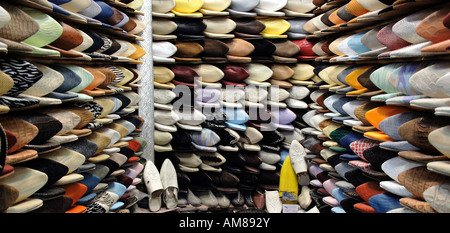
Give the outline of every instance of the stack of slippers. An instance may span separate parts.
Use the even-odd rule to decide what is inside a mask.
[[[156,162],[161,165],[168,157],[174,165],[179,182],[178,211],[195,211],[207,209],[217,211],[254,209],[261,212],[335,213],[448,212],[448,184],[449,166],[448,155],[449,117],[448,58],[450,33],[448,18],[449,5],[443,1],[304,1],[237,0],[225,1],[193,1],[175,0],[152,3],[155,76],[155,126],[160,137],[155,137]]]
[[[152,12],[141,12],[145,1],[18,0],[0,2],[0,213],[96,213],[233,212],[246,211],[276,213],[449,213],[450,138],[450,64],[448,60],[450,48],[450,4],[444,1],[366,0],[331,1],[297,0],[184,0],[152,1]],[[140,69],[145,55],[150,55],[153,62],[153,116],[140,117],[139,106],[145,99],[139,95],[142,79],[150,77]],[[141,136],[144,123],[153,122],[154,134],[150,139]],[[147,26],[141,19],[142,15],[152,18],[152,33],[142,34]],[[152,39],[151,55],[140,46],[138,41]],[[146,147],[148,140],[152,141],[150,149]]]
[[[174,164],[179,182],[178,211],[189,211],[195,207],[218,211],[229,209],[252,208],[265,211],[265,190],[278,190],[282,161],[281,154],[287,155],[291,141],[304,139],[301,131],[293,125],[298,113],[309,107],[303,100],[309,93],[308,88],[296,84],[313,84],[320,81],[313,72],[313,66],[307,63],[297,64],[297,56],[313,56],[306,48],[310,43],[290,41],[287,33],[290,28],[288,21],[277,18],[259,20],[253,17],[234,17],[233,6],[239,8],[249,3],[229,1],[221,3],[214,1],[204,1],[203,5],[197,2],[175,1],[173,5],[153,2],[153,50],[155,95],[155,159],[157,166],[168,158]],[[283,3],[274,11],[270,5],[276,1],[268,1],[260,10],[269,14],[282,14]],[[310,17],[314,14],[306,14],[315,6],[310,6],[292,14]],[[293,37],[300,40],[305,38],[307,33],[298,31],[293,29]],[[303,8],[291,6],[293,10]],[[292,22],[299,25],[305,22]]]
[[[1,78],[0,117],[1,152],[0,159],[0,213],[130,213],[142,195],[136,187],[141,185],[145,159],[141,159],[147,142],[140,135],[145,120],[139,116],[139,104],[141,97],[138,93],[143,75],[137,67],[146,51],[137,44],[146,25],[137,17],[143,1],[45,1],[1,1],[0,6],[0,74]]]

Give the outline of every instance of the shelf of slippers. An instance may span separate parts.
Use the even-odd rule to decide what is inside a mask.
[[[154,42],[153,53],[155,65],[155,124],[157,137],[165,140],[155,140],[156,160],[172,159],[184,187],[179,186],[179,208],[175,211],[236,211],[252,209],[259,211],[264,207],[264,190],[277,190],[279,181],[280,153],[287,156],[287,150],[279,144],[302,136],[298,130],[281,132],[271,130],[260,132],[261,128],[270,129],[269,121],[259,122],[255,118],[250,122],[244,107],[265,105],[259,101],[266,99],[269,94],[267,87],[272,76],[277,71],[279,80],[274,79],[274,85],[279,85],[284,88],[274,88],[270,104],[275,107],[282,106],[286,109],[277,112],[277,117],[288,113],[286,125],[278,125],[291,130],[295,114],[286,108],[284,101],[290,96],[286,89],[294,88],[292,84],[286,80],[294,76],[294,70],[287,65],[295,66],[298,61],[294,56],[301,51],[295,43],[287,40],[287,35],[261,35],[265,25],[252,15],[251,19],[228,16],[218,18],[211,16],[189,17],[179,12],[175,14],[159,12],[153,13]],[[172,104],[180,99],[180,93],[191,113],[200,117],[197,122],[189,121],[189,113],[179,115]],[[217,88],[236,85],[243,87],[248,84],[260,84],[265,87],[241,89],[234,93],[230,91],[227,98]],[[308,79],[313,77],[312,66],[298,65],[298,79]],[[291,96],[292,107],[302,105],[301,99],[307,95],[307,88],[300,87],[302,94]],[[203,107],[204,111],[214,106],[226,105],[232,109],[228,112],[222,110],[214,112],[202,111],[194,105]],[[238,119],[226,121],[223,116],[247,116],[246,120]],[[285,23],[280,31],[276,29],[279,25],[275,23],[270,27],[276,32],[289,29]],[[192,87],[196,86],[204,88],[184,90],[182,85]],[[280,57],[271,57],[278,47]],[[221,163],[208,161],[208,155]],[[213,188],[204,187],[206,183],[212,183]],[[215,15],[225,15],[216,9]],[[262,164],[261,153],[267,163]],[[207,143],[199,138],[210,138]],[[236,32],[239,23],[242,31]],[[311,17],[313,14],[297,14]],[[295,35],[300,39],[307,35]],[[220,138],[220,142],[214,142],[215,138]],[[300,71],[306,71],[303,77]],[[251,75],[255,80],[247,79]],[[262,114],[271,115],[267,111]],[[172,116],[166,120],[164,116]],[[309,62],[315,61],[309,57]],[[197,78],[202,77],[201,83]],[[225,5],[230,2],[224,1]]]
[[[72,6],[67,7],[63,5],[63,7],[52,2],[24,0],[14,1],[7,0],[8,2],[18,4],[36,9],[48,14],[58,20],[67,22],[71,24],[96,30],[96,31],[100,30],[105,33],[125,39],[140,41],[145,39],[139,35],[145,26],[143,24],[137,17],[145,14],[130,7],[123,3],[115,1],[101,1],[93,7],[89,7],[79,12],[80,7]],[[129,5],[133,7],[142,7],[142,3],[136,3],[136,5]],[[130,2],[134,3],[135,1]]]
[[[416,132],[417,128],[406,126],[415,122],[430,119],[434,121],[448,121],[447,114],[434,110],[434,107],[447,105],[444,100],[449,96],[441,95],[442,99],[433,99],[438,96],[429,92],[421,97],[411,93],[413,89],[422,93],[430,84],[422,83],[420,88],[415,82],[424,74],[436,69],[444,73],[436,74],[435,79],[441,78],[449,69],[445,49],[433,54],[416,53],[410,58],[411,53],[402,53],[406,56],[394,59],[386,56],[384,61],[376,56],[367,61],[361,60],[361,55],[353,53],[354,59],[345,60],[352,55],[343,53],[350,50],[348,44],[337,39],[343,34],[337,34],[328,41],[324,40],[316,47],[317,55],[326,56],[337,55],[337,62],[319,59],[316,61],[325,61],[324,65],[315,67],[315,73],[324,81],[310,86],[312,104],[303,117],[303,122],[306,126],[302,130],[308,138],[302,143],[312,164],[308,171],[314,171],[314,188],[325,187],[327,192],[311,193],[315,198],[319,212],[403,212],[449,212],[437,206],[439,201],[430,197],[423,199],[424,190],[415,189],[405,182],[413,178],[420,179],[428,175],[439,175],[436,181],[449,175],[443,169],[439,171],[431,168],[439,164],[444,166],[448,163],[445,150],[437,151],[423,145],[416,147],[418,141],[403,133],[406,128]],[[379,29],[388,24],[407,18],[410,23],[415,20],[409,31],[404,23],[404,36],[413,35],[418,23],[432,18],[435,26],[443,22],[431,17],[449,10],[448,7],[432,8],[436,5],[428,5],[429,12],[414,11],[401,17],[374,27],[361,28],[343,33],[352,36],[364,31],[374,29],[371,34],[366,31],[365,38],[375,38]],[[421,170],[430,165],[421,175],[403,177],[400,181],[391,169],[395,169],[396,165],[391,167],[393,160],[405,164],[417,163]],[[403,188],[415,194],[410,196],[393,191],[393,186]],[[400,118],[409,114],[398,114],[402,111],[407,111],[419,118],[412,121]],[[446,128],[447,123],[441,123],[426,133],[431,133],[434,129],[438,133]],[[406,74],[404,70],[420,64],[425,65]],[[380,192],[378,196],[367,195],[367,189]],[[437,143],[436,139],[424,139],[425,144]],[[377,119],[372,113],[377,112],[386,115]],[[361,46],[363,41],[353,40],[355,46]],[[378,161],[373,156],[389,155]],[[391,125],[388,130],[384,124],[393,123],[395,120],[397,125]],[[439,42],[446,40],[450,37],[442,35]],[[434,159],[441,161],[434,164],[427,164]],[[316,36],[311,36],[312,41],[319,41]],[[403,83],[405,89],[398,87],[399,82]],[[422,210],[418,205],[428,206]],[[420,102],[424,104],[420,107],[415,104]],[[379,199],[385,198],[386,204]],[[337,44],[331,45],[335,40]],[[381,40],[378,44],[382,47]],[[342,196],[342,191],[347,196]],[[449,30],[442,28],[444,32]],[[434,33],[428,32],[428,36]]]
[[[143,38],[131,34],[127,35],[116,27],[90,19],[96,11],[109,9],[112,14],[121,15],[125,18],[134,19],[143,2],[138,0],[125,3],[117,1],[112,5],[105,1],[67,1],[65,5],[55,5],[59,1],[36,0],[21,0],[0,2],[0,41],[4,48],[0,56],[1,102],[0,127],[1,131],[0,186],[3,194],[0,198],[1,213],[128,213],[135,208],[142,193],[136,188],[141,182],[145,160],[141,158],[147,142],[140,135],[144,119],[139,116],[139,104],[141,97],[137,92],[144,76],[136,65],[142,63],[138,60],[147,53],[135,43]]]
[[[448,94],[439,91],[441,96],[427,91],[428,87],[437,91],[430,82],[417,85],[417,81],[424,75],[436,81],[444,82],[450,67],[447,61],[447,49],[437,50],[430,54],[420,53],[420,47],[396,54],[399,58],[381,61],[376,59],[359,63],[357,50],[352,51],[355,58],[348,60],[351,55],[344,53],[354,48],[345,42],[337,40],[342,34],[337,34],[336,38],[331,38],[326,46],[319,45],[318,55],[330,55],[339,56],[336,64],[327,61],[315,67],[314,72],[323,81],[310,86],[312,103],[302,117],[302,131],[308,138],[296,149],[304,151],[298,154],[311,162],[309,169],[314,180],[311,184],[316,191],[310,193],[314,198],[318,212],[332,212],[336,213],[355,212],[420,212],[425,213],[450,211],[439,206],[443,203],[431,196],[423,197],[428,193],[445,186],[448,175],[448,152],[440,146],[444,139],[440,142],[432,136],[448,129],[448,114],[434,107],[448,105]],[[381,26],[403,19],[403,23],[398,23],[405,31],[386,32],[385,37],[379,37],[379,45],[389,36],[413,37],[420,22],[428,22],[441,28],[440,33],[428,31],[424,37],[429,38],[433,35],[440,39],[427,41],[427,46],[433,43],[437,44],[449,39],[448,30],[442,24],[443,17],[448,13],[448,6],[437,5],[428,6],[420,11],[412,11],[400,18],[380,25]],[[437,177],[432,179],[440,184],[432,188],[415,189],[409,182],[414,178],[418,182],[428,175]],[[420,131],[432,137],[424,137],[423,145],[418,145],[418,139],[404,133],[407,129],[416,133]],[[346,33],[356,35],[353,46],[363,46],[357,34],[373,27],[369,27]],[[391,171],[407,164],[419,166],[415,169],[405,168],[401,176]],[[439,122],[425,132],[411,125],[422,121],[425,127],[430,127],[433,122]],[[394,186],[410,191],[412,194],[394,192]],[[412,42],[401,45],[398,49],[421,42]],[[371,35],[367,32],[363,36],[376,37],[376,28]],[[368,190],[373,191],[377,190],[379,195],[374,194],[368,195]],[[424,173],[412,175],[411,172],[419,170]],[[406,74],[405,69],[417,67]],[[415,116],[411,118],[401,118],[410,114]],[[410,28],[405,25],[405,21],[411,23]],[[337,41],[333,50],[331,43]],[[441,149],[432,148],[431,143]],[[444,166],[439,169],[433,169],[437,166]],[[378,162],[373,156],[379,156]],[[418,92],[424,94],[419,97]],[[311,39],[318,38],[312,35]],[[412,94],[411,90],[418,91]],[[400,164],[393,165],[394,161]]]
[[[78,13],[69,11],[53,3],[47,2],[39,2],[39,6],[33,1],[23,1],[13,9],[9,10],[16,10],[19,18],[25,9],[29,12],[32,18],[20,18],[14,20],[15,23],[19,23],[24,19],[34,21],[37,23],[31,23],[23,30],[27,30],[22,37],[12,34],[2,39],[2,42],[7,44],[11,49],[7,52],[30,60],[46,63],[90,63],[95,62],[101,64],[113,62],[124,64],[142,64],[138,59],[146,53],[141,47],[135,42],[144,40],[139,36],[145,28],[143,22],[134,16],[124,14],[116,9],[115,15],[110,15],[115,9],[107,5],[103,5],[102,17],[96,16],[99,20],[91,18],[102,8],[86,12]],[[42,35],[44,30],[53,30],[53,34],[48,34],[46,40],[40,39],[41,43],[34,42],[29,39],[24,45],[23,41],[35,33],[39,32],[40,27],[42,27],[41,35],[35,35],[34,40],[40,41],[37,38]],[[4,33],[11,33],[13,25],[9,24],[10,28],[4,28]],[[45,10],[43,10],[41,6],[45,4]],[[72,17],[75,13],[77,17]]]
[[[39,10],[11,4],[5,2],[1,4],[11,12],[5,22],[9,22],[2,29],[2,36],[1,40],[5,46],[3,61],[9,63],[4,69],[18,70],[20,65],[25,66],[36,72],[28,76],[30,84],[21,84],[21,89],[28,87],[43,76],[47,77],[40,82],[43,83],[48,82],[57,72],[49,67],[50,63],[59,72],[64,72],[64,75],[59,74],[55,82],[44,90],[36,91],[40,87],[36,86],[34,91],[15,90],[14,96],[21,94],[26,95],[34,92],[36,98],[41,100],[40,105],[53,105],[74,100],[79,101],[91,101],[93,96],[99,96],[110,95],[125,91],[136,90],[138,87],[137,83],[143,77],[136,69],[135,64],[141,63],[137,59],[145,55],[145,51],[136,44],[123,40],[101,36],[93,31],[85,31],[72,27],[64,22],[59,22]],[[69,78],[70,72],[77,72],[78,85],[66,83],[64,88],[54,89],[63,81],[64,77]],[[25,107],[36,106],[29,98],[22,106],[11,107],[11,111],[20,110]],[[69,67],[73,71],[67,70],[67,65],[80,65],[90,69],[89,73],[79,67]],[[14,27],[20,27],[25,23],[26,27],[23,32],[16,33]],[[9,94],[8,97],[2,97],[4,103],[14,104]],[[100,66],[108,66],[109,70],[104,69],[100,71],[93,69]],[[31,63],[37,64],[44,69],[44,74]],[[56,33],[46,33],[45,30],[52,30],[48,27],[53,27]],[[26,79],[23,73],[15,78]],[[51,97],[59,98],[60,101],[52,101]],[[68,91],[72,93],[64,93]]]
[[[446,42],[439,41],[439,43],[435,40],[429,41],[424,39],[414,31],[408,27],[414,26],[418,19],[422,16],[440,7],[444,8],[448,7],[446,3],[442,1],[433,1],[429,2],[417,1],[408,2],[402,1],[396,1],[391,5],[381,6],[368,12],[368,10],[357,13],[357,9],[354,1],[351,1],[342,6],[334,8],[316,16],[304,25],[311,34],[307,38],[315,42],[314,50],[319,56],[316,60],[323,62],[338,63],[354,63],[359,64],[376,63],[385,64],[393,62],[410,62],[428,60],[448,60],[448,53],[444,48]],[[392,29],[397,33],[403,34],[403,38],[397,41],[392,37],[387,37]],[[345,19],[343,12],[350,10],[353,12]],[[420,33],[427,33],[423,23]],[[344,48],[345,43],[351,47]],[[415,7],[422,9],[421,11],[417,11]],[[341,48],[336,46],[341,43]],[[339,18],[340,14],[344,19]],[[383,40],[377,40],[384,37]],[[336,15],[336,11],[340,13]],[[395,28],[391,28],[395,24]]]
[[[308,36],[308,38],[324,37],[337,33],[344,33],[349,30],[354,31],[364,28],[373,27],[374,25],[400,18],[415,12],[419,9],[422,9],[433,5],[445,3],[443,1],[435,0],[437,1],[395,1],[389,6],[389,2],[373,4],[369,2],[369,3],[349,1],[342,1],[337,5],[329,7],[325,10],[315,15],[313,20],[308,24],[307,29],[312,31],[312,35]]]
[[[448,150],[444,149],[444,132],[448,133],[448,91],[442,90],[448,77],[448,29],[441,24],[448,11],[448,5],[442,1],[392,1],[390,6],[386,1],[324,1],[319,4],[290,1],[225,1],[215,8],[207,9],[208,0],[201,4],[195,1],[184,9],[176,8],[177,1],[168,1],[162,6],[154,5],[153,12],[155,79],[155,131],[165,140],[155,141],[156,159],[173,161],[179,175],[181,209],[188,204],[202,208],[201,199],[213,210],[239,207],[271,212],[282,212],[282,204],[298,205],[297,212],[449,212],[432,196],[424,197],[426,188],[416,189],[407,182],[425,182],[422,177],[433,176],[438,185],[426,191],[427,195],[435,191],[444,196],[448,178]],[[221,113],[206,113],[200,124],[187,121],[189,113],[178,115],[171,104],[181,97],[172,91],[181,85],[203,87],[183,94],[192,109],[193,102],[201,106],[216,105],[243,107],[223,110],[225,115],[233,119],[218,120]],[[217,174],[217,166],[228,176],[228,182],[240,181],[230,189],[211,188],[193,192],[187,184],[192,181],[196,184],[215,183],[213,178],[208,181],[208,174]],[[262,119],[248,120],[250,106],[262,106],[280,107],[280,111],[264,112],[284,122],[272,128]],[[406,41],[416,35],[415,26],[426,18],[430,21],[426,25],[438,25],[439,29],[423,29],[425,41]],[[226,158],[224,163],[212,167],[201,167],[204,163],[204,150],[215,150],[220,154],[210,151],[216,159]],[[418,139],[406,133],[407,129],[418,132],[417,121],[422,122],[429,140],[420,145]],[[228,91],[223,88],[240,84],[270,86],[264,93],[264,88]],[[402,174],[402,179],[396,178],[394,163],[417,168]],[[347,18],[327,26],[318,16],[330,15]],[[392,26],[404,18],[398,26],[403,29],[403,42],[399,46],[400,37]],[[285,42],[283,56],[275,57],[281,41]],[[343,8],[352,4],[356,15],[350,16]],[[214,98],[218,92],[205,87],[222,87],[221,97]],[[414,195],[395,192],[396,187],[407,190]],[[192,173],[203,170],[207,173],[193,177]],[[440,80],[441,88],[428,84]],[[268,97],[269,106],[258,101]],[[429,53],[419,51],[428,45]],[[353,44],[343,40],[351,36]],[[244,120],[236,120],[235,116],[244,116]],[[226,173],[238,174],[236,179]],[[206,143],[198,138],[210,138]],[[214,138],[222,139],[214,145]],[[192,114],[202,115],[193,109]],[[437,148],[431,150],[430,142]],[[364,7],[354,4],[370,4]],[[257,45],[254,41],[266,41]],[[384,28],[384,34],[377,35]],[[201,83],[195,77],[202,77]]]

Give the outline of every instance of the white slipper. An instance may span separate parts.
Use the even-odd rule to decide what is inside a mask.
[[[213,191],[209,190],[207,191],[199,191],[198,190],[197,195],[203,205],[205,205],[211,208],[214,208],[218,206],[218,201],[216,197],[212,192]]]
[[[300,194],[298,198],[299,202],[299,206],[300,205],[302,209],[307,209],[310,205],[312,203],[312,199],[310,193],[311,189],[307,186],[303,186],[302,185]]]
[[[448,183],[443,183],[445,184],[441,184],[435,185],[425,190],[423,194],[424,196],[425,201],[430,204],[431,207],[435,210],[440,213],[448,213],[450,210],[450,205],[448,201],[450,186]]]
[[[163,110],[155,110],[154,113],[155,123],[157,123],[165,125],[174,125],[178,120],[179,122],[180,118],[177,114],[177,113],[173,111]]]
[[[381,167],[384,172],[390,177],[394,180],[400,183],[398,179],[398,175],[402,172],[415,167],[423,166],[425,165],[417,162],[413,162],[412,160],[407,160],[398,156],[393,158],[392,158],[384,162]]]
[[[410,192],[401,184],[393,180],[389,180],[385,181],[381,181],[379,184],[380,187],[390,193],[392,193],[401,197],[414,197],[414,195]]]
[[[150,211],[155,212],[161,209],[161,196],[164,190],[160,177],[160,175],[156,167],[153,162],[149,161],[148,160],[144,169],[143,176],[146,188],[149,195],[149,207]]]
[[[99,129],[97,129],[97,132],[101,133],[105,135],[111,139],[111,140],[107,147],[110,147],[120,140],[121,136],[120,133],[115,130],[109,128],[103,127]]]
[[[291,159],[292,166],[296,174],[300,174],[308,172],[307,171],[307,163],[305,159],[306,153],[305,149],[304,148],[298,141],[294,140],[293,140],[290,146],[289,152]]]
[[[277,190],[269,191],[271,190],[267,190],[265,191],[266,201],[266,208],[269,213],[281,213],[282,209],[282,204],[281,200],[279,196],[279,192]]]
[[[170,209],[176,208],[178,204],[178,187],[177,176],[176,171],[173,165],[169,159],[165,159],[161,167],[161,171],[160,177],[161,175],[161,181],[164,189],[163,196],[163,200],[166,205],[167,208]]]
[[[446,156],[450,158],[450,147],[448,144],[448,139],[450,136],[450,126],[446,126],[441,128],[434,130],[428,135],[428,139],[429,141],[435,148]]]

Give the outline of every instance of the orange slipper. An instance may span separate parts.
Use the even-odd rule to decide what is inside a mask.
[[[365,113],[365,117],[370,124],[371,124],[379,130],[380,130],[379,125],[379,123],[387,117],[401,113],[411,112],[413,111],[407,108],[395,106],[381,106],[370,110]]]
[[[86,192],[88,187],[80,183],[72,183],[70,184],[69,184],[61,186],[66,192],[65,196],[71,197],[73,201],[72,205],[76,203]]]

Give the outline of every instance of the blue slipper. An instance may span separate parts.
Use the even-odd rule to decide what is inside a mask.
[[[223,111],[227,117],[228,118],[227,123],[235,124],[239,125],[240,124],[244,124],[249,120],[249,116],[247,114],[243,109],[229,108],[223,108]]]
[[[245,131],[247,128],[245,124],[236,124],[228,122],[225,122],[225,123],[227,127],[232,129],[235,130],[241,131]]]

